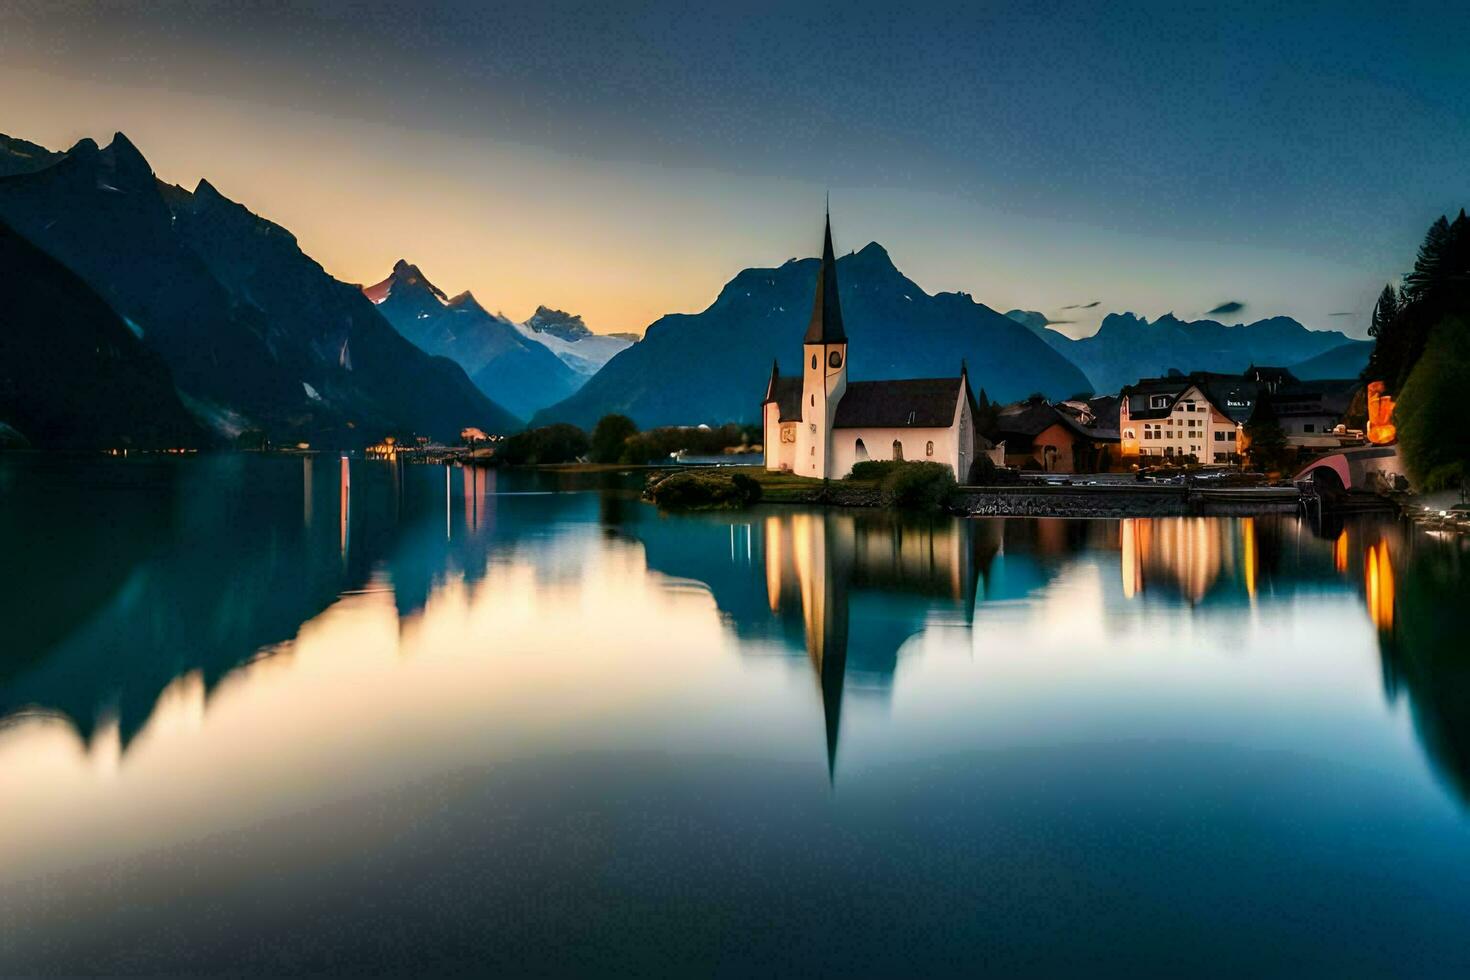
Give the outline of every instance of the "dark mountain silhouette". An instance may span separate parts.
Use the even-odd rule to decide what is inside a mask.
[[[1373,347],[1373,341],[1350,340],[1320,354],[1289,366],[1294,375],[1302,380],[1344,379],[1357,378],[1366,366]]]
[[[205,437],[176,394],[171,374],[160,356],[143,344],[109,306],[76,275],[0,222],[0,268],[5,271],[6,286],[0,290],[0,422],[21,434],[35,448],[163,448],[199,445]]]
[[[712,305],[701,314],[667,314],[648,328],[643,340],[617,355],[574,396],[536,415],[536,424],[564,421],[589,427],[609,411],[627,414],[641,426],[755,421],[774,357],[786,372],[797,372],[803,334],[811,313],[818,259],[790,260],[778,268],[746,269],[729,282]],[[1080,371],[1021,326],[961,293],[928,294],[896,269],[883,247],[873,243],[838,260],[842,310],[849,341],[850,376],[853,380],[956,375],[962,360],[967,361],[973,385],[1001,398],[1019,398],[1038,390],[1063,398],[1088,385]]]
[[[62,154],[24,140],[0,134],[0,176],[27,173],[42,169],[59,161]]]
[[[1111,393],[1144,377],[1164,376],[1170,369],[1238,373],[1253,365],[1293,366],[1353,342],[1339,331],[1310,330],[1292,318],[1281,316],[1230,326],[1211,320],[1184,321],[1168,313],[1152,322],[1131,313],[1107,315],[1095,335],[1076,340],[1046,326],[1046,316],[1032,311],[1012,310],[1007,316],[1023,324],[1082,369],[1091,381],[1095,392]],[[1354,370],[1334,377],[1356,377]]]
[[[278,441],[308,440],[316,444],[359,446],[389,432],[413,431],[448,439],[468,424],[499,432],[516,427],[516,420],[477,390],[454,363],[430,357],[402,339],[354,288],[336,281],[300,250],[291,234],[223,197],[204,181],[195,193],[158,183],[142,154],[120,133],[105,150],[85,139],[46,169],[0,178],[0,219],[78,274],[167,362],[187,406],[219,433],[228,438],[247,428],[259,428]]]
[[[524,419],[540,408],[564,399],[579,387],[583,378],[542,344],[529,337],[514,322],[485,310],[468,291],[451,298],[428,280],[416,266],[399,259],[392,273],[383,281],[363,289],[363,293],[377,305],[378,312],[405,337],[428,353],[446,356],[460,365],[481,390]]]

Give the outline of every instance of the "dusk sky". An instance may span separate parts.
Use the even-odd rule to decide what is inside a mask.
[[[304,249],[342,280],[372,283],[404,256],[450,293],[471,288],[484,305],[523,320],[540,302],[583,314],[596,331],[640,330],[663,313],[702,310],[739,269],[816,253],[828,190],[839,252],[877,240],[926,291],[963,290],[995,309],[1038,309],[1083,335],[1108,311],[1197,317],[1226,302],[1244,304],[1227,322],[1282,314],[1361,337],[1376,292],[1405,269],[1428,223],[1470,199],[1470,6],[1449,4],[1152,4],[1125,10],[1112,3],[733,5],[554,3],[444,5],[431,11],[404,4],[5,2],[0,10],[0,131],[62,150],[81,137],[127,132],[164,179],[191,187],[199,178],[296,233]]]

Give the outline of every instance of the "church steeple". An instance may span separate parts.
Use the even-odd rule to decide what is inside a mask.
[[[845,344],[847,340],[843,327],[830,225],[830,212],[826,217],[823,253],[818,275],[812,316],[804,340],[804,344]]]

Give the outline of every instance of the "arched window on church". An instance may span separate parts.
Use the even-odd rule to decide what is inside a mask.
[[[855,456],[858,461],[865,461],[869,459],[869,455],[864,442],[862,438],[857,438],[855,444]]]
[[[929,440],[926,444],[926,456],[930,457],[934,456],[935,446],[933,441]]]
[[[892,458],[896,461],[903,461],[904,457],[902,444],[900,440],[895,439],[892,444]]]

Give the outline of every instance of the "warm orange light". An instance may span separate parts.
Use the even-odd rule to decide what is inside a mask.
[[[1336,570],[1340,573],[1346,572],[1348,567],[1348,535],[1345,528],[1336,540],[1334,547],[1334,560]]]
[[[1393,442],[1396,437],[1396,428],[1393,422],[1394,399],[1384,393],[1384,381],[1369,382],[1367,389],[1368,420],[1367,431],[1367,439],[1375,445],[1385,445]]]
[[[1256,595],[1257,558],[1254,519],[1247,517],[1242,520],[1242,560],[1245,586],[1249,597],[1253,600]]]
[[[1379,546],[1369,546],[1365,563],[1366,595],[1370,619],[1380,631],[1387,632],[1393,628],[1395,594],[1393,572],[1387,542],[1380,542]]]

